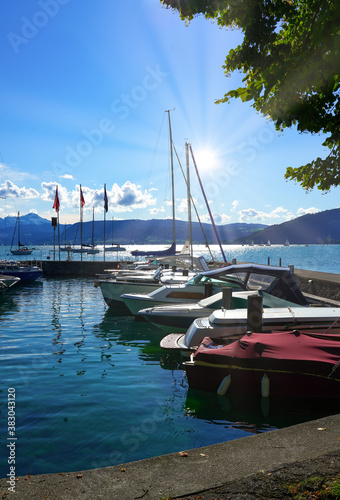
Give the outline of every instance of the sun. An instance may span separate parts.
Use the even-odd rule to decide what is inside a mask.
[[[195,158],[197,166],[200,172],[201,171],[207,171],[214,168],[217,164],[217,161],[215,153],[211,150],[207,149],[201,149],[194,153]]]

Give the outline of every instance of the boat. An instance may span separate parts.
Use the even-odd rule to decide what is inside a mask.
[[[171,246],[168,248],[164,250],[151,250],[141,251],[137,250],[131,251],[131,255],[134,256],[143,256],[158,257],[171,256],[176,254],[176,244],[174,241]]]
[[[85,252],[88,254],[97,254],[101,251],[95,246],[94,241],[94,209],[93,207],[93,212],[92,229],[92,242],[91,247]]]
[[[31,255],[34,249],[30,249],[26,246],[20,242],[20,212],[18,211],[17,219],[16,222],[13,235],[10,251],[12,255],[20,256]],[[16,230],[17,227],[18,237],[18,244],[16,249],[13,249],[13,241],[15,236]]]
[[[324,329],[309,330],[292,328],[287,331],[278,331],[274,330],[269,333],[252,332],[235,341],[228,345],[221,345],[207,336],[189,360],[184,362],[189,388],[214,392],[221,396],[225,394],[242,394],[250,396],[258,395],[267,398],[271,396],[278,396],[322,398],[340,398],[340,338],[339,327],[334,334]]]
[[[164,349],[179,350],[185,355],[197,350],[198,346],[202,343],[207,336],[223,344],[227,344],[241,337],[254,328],[251,323],[249,304],[247,308],[237,309],[222,309],[214,311],[209,317],[195,319],[185,334],[171,334],[162,339],[161,345]],[[274,329],[279,330],[283,330],[291,328],[304,328],[315,329],[321,327],[325,329],[335,322],[340,316],[340,308],[328,307],[289,306],[287,307],[279,307],[263,308],[259,314],[259,323],[257,326],[257,331],[265,330],[269,331]],[[249,293],[248,300],[253,297]],[[255,319],[257,314],[253,312]]]
[[[219,292],[226,287],[230,287],[237,291],[255,289],[264,289],[272,295],[276,295],[281,298],[302,305],[307,305],[308,303],[298,287],[290,269],[277,266],[264,266],[252,264],[237,264],[230,266],[226,266],[218,269],[200,273],[184,284],[172,285],[166,285],[148,294],[138,294],[136,293],[124,294],[121,297],[133,315],[138,315],[140,310],[156,306],[186,303],[196,303],[200,300]],[[252,283],[248,283],[249,277],[253,272],[253,279]],[[262,268],[262,275],[260,272]]]
[[[92,247],[89,245],[83,244],[79,247],[72,247],[72,252],[75,253],[87,253],[87,251]]]
[[[8,260],[2,260],[0,263],[0,279],[3,276],[8,276],[13,277],[20,278],[20,283],[34,281],[42,277],[44,272],[37,266],[31,265],[22,265],[16,261]]]
[[[153,269],[144,271],[140,270],[120,270],[113,275],[111,274],[106,278],[102,278],[98,280],[104,300],[109,307],[123,308],[127,314],[131,314],[125,305],[121,296],[126,293],[138,291],[141,293],[146,293],[157,289],[161,287],[166,283],[182,283],[187,281],[201,271],[209,269],[203,257],[196,257],[192,258],[184,255],[173,256],[158,258],[154,261],[158,264],[156,270],[152,264]]]
[[[284,246],[289,246],[290,244],[288,238],[284,244]]]
[[[66,225],[65,223],[64,235],[65,239],[65,243],[64,246],[61,246],[60,249],[61,252],[72,252],[72,246],[69,244],[67,244],[66,239]]]
[[[260,290],[263,296],[263,307],[277,307],[298,305],[306,305],[307,302],[300,290],[293,276],[290,268],[286,267],[258,265],[258,264],[235,264],[225,268],[225,275],[235,275],[242,284],[242,289],[247,291],[240,292],[234,291],[232,295],[231,308],[247,307],[247,296],[254,290]],[[181,304],[165,304],[140,310],[138,314],[168,333],[186,332],[195,319],[210,316],[214,310],[223,308],[223,291],[219,291],[211,296],[192,303],[185,302]]]
[[[1,275],[0,278],[0,294],[4,293],[7,290],[16,284],[20,282],[20,278],[19,278],[12,276],[5,275]]]
[[[126,248],[117,243],[114,243],[113,238],[113,231],[114,219],[112,216],[111,232],[112,242],[111,246],[105,247],[105,252],[115,252],[126,251]]]

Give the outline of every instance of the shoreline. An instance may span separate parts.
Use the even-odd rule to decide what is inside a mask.
[[[340,414],[308,422],[201,448],[186,450],[184,454],[175,453],[99,469],[86,470],[70,473],[64,472],[16,478],[15,493],[7,493],[6,478],[0,479],[0,492],[3,498],[12,498],[36,500],[47,498],[51,500],[73,500],[108,499],[130,500],[137,499],[154,500],[184,498],[193,495],[214,494],[214,490],[232,485],[239,481],[248,479],[255,475],[269,476],[279,469],[305,461],[310,459],[317,466],[317,462],[330,455],[333,461],[340,461]]]

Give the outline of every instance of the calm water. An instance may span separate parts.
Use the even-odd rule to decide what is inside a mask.
[[[119,317],[106,306],[99,288],[95,288],[93,279],[43,279],[38,282],[15,288],[0,296],[0,372],[1,382],[0,405],[1,418],[0,439],[1,454],[0,477],[5,477],[8,472],[7,388],[16,388],[16,475],[80,470],[107,466],[239,438],[255,432],[261,432],[301,422],[339,411],[338,407],[329,403],[310,401],[271,400],[265,407],[258,399],[251,400],[240,397],[231,399],[188,389],[185,373],[182,368],[180,356],[167,354],[158,347],[163,332],[150,324],[135,321],[128,317]],[[300,268],[340,272],[339,246],[226,248],[228,259],[249,260],[266,264],[269,255],[272,264],[292,264]]]

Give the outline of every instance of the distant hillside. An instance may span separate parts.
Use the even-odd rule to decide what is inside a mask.
[[[235,243],[249,243],[253,241],[256,244],[266,243],[269,239],[271,244],[283,244],[288,240],[290,244],[307,244],[340,243],[340,209],[333,209],[313,214],[309,214],[281,224],[269,226],[262,230],[247,236],[235,239]]]
[[[108,245],[112,242],[123,244],[167,244],[172,242],[172,220],[141,220],[131,219],[133,220],[106,221],[106,241]],[[50,221],[32,213],[20,217],[20,239],[22,244],[33,245],[53,244],[53,229]],[[236,223],[218,226],[219,237],[224,244],[229,243],[237,238],[241,238],[266,227],[262,224],[252,224]],[[61,244],[80,244],[80,223],[70,225],[61,224],[59,229]],[[12,240],[17,217],[7,217],[0,220],[0,244],[10,245]],[[176,242],[183,245],[188,235],[188,222],[177,220],[176,225]],[[104,221],[95,221],[94,240],[96,244],[103,244],[104,232]],[[92,221],[83,222],[82,239],[83,243],[91,243],[92,237]],[[205,242],[199,223],[193,221],[193,240],[195,244],[204,244]],[[202,224],[207,239],[210,244],[217,243],[211,224]],[[17,234],[13,243],[17,245]]]
[[[340,243],[340,209],[335,209],[313,214],[306,215],[285,223],[269,226],[258,224],[235,223],[217,226],[219,236],[223,244],[253,242],[257,244],[271,242],[271,244],[283,244],[288,240],[290,244]],[[162,244],[166,245],[172,243],[172,220],[142,220],[132,219],[128,220],[106,221],[106,240],[107,244],[115,243],[140,245],[145,244]],[[31,245],[53,244],[53,229],[50,221],[32,213],[20,217],[21,237],[21,243]],[[60,238],[61,244],[65,244],[65,230],[66,232],[66,244],[80,244],[80,223],[70,225],[60,224]],[[16,221],[16,217],[8,217],[0,220],[0,244],[11,244]],[[188,222],[177,220],[176,225],[176,241],[179,245],[184,243],[188,235]],[[96,244],[103,244],[104,222],[100,220],[95,222],[94,240]],[[205,243],[199,223],[193,221],[193,240],[196,245]],[[83,223],[83,243],[91,243],[92,237],[92,221]],[[217,244],[216,238],[211,224],[202,224],[207,239],[210,244]],[[17,235],[13,243],[17,245]]]

